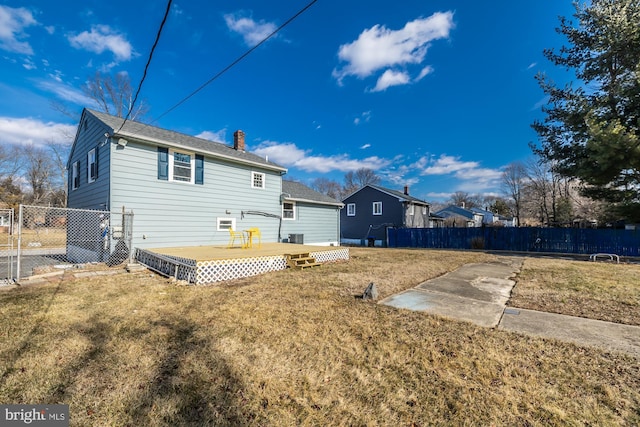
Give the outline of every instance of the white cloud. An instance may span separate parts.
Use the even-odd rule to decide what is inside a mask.
[[[532,107],[530,111],[537,111],[541,109],[544,106],[548,104],[550,100],[550,96],[545,96],[535,103],[533,107]]]
[[[404,85],[410,82],[410,75],[406,72],[401,72],[388,69],[379,77],[375,87],[370,91],[375,92],[383,91],[391,86]]]
[[[362,113],[361,114],[360,116],[355,118],[354,120],[354,124],[357,125],[358,125],[363,122],[369,122],[371,118],[371,111],[366,111]]]
[[[28,42],[19,40],[28,36],[24,33],[24,28],[38,24],[30,11],[24,8],[13,8],[6,6],[0,5],[0,49],[21,54],[32,55],[34,51]]]
[[[30,70],[37,69],[37,67],[33,61],[32,61],[28,58],[26,58],[22,64],[25,69]]]
[[[537,62],[534,62],[530,64],[527,68],[527,70],[529,70],[533,68],[537,65]]]
[[[451,192],[430,192],[426,195],[428,199],[442,200],[446,200],[450,198],[451,197],[453,193]]]
[[[82,49],[99,54],[105,51],[109,51],[113,53],[116,60],[123,61],[130,60],[133,54],[133,50],[131,45],[124,36],[114,31],[107,25],[96,25],[91,28],[91,31],[85,31],[75,35],[69,35],[68,39],[72,47],[78,49]]]
[[[42,146],[52,142],[55,143],[70,143],[75,135],[76,130],[76,126],[52,122],[45,122],[31,118],[20,118],[4,117],[0,116],[0,140],[4,143],[19,145],[31,145]]]
[[[402,29],[394,31],[380,25],[376,25],[363,31],[355,41],[340,46],[338,56],[340,60],[347,63],[342,68],[333,70],[333,75],[341,85],[346,76],[355,76],[359,78],[365,78],[382,69],[390,71],[392,67],[403,66],[411,64],[421,64],[424,60],[431,41],[439,39],[448,38],[450,31],[454,28],[453,12],[437,12],[429,17],[416,19],[405,24]],[[390,80],[394,73],[385,78],[390,81],[401,84],[397,77]],[[430,70],[426,71],[423,66],[419,79],[425,76]],[[385,83],[379,80],[377,86],[383,87]],[[404,84],[411,82],[411,78],[406,78]]]
[[[330,156],[318,156],[310,155],[310,152],[301,149],[292,143],[280,143],[272,141],[264,141],[251,151],[258,155],[269,158],[269,160],[287,167],[294,167],[309,172],[314,172],[327,173],[331,171],[339,171],[343,172],[354,171],[360,168],[368,168],[377,170],[391,164],[389,160],[373,156],[362,159],[352,159],[346,154]]]
[[[419,169],[423,169],[421,175],[425,176],[430,175],[449,175],[460,181],[457,190],[471,192],[480,192],[487,189],[494,188],[499,185],[502,175],[502,171],[497,169],[484,168],[480,167],[480,163],[473,161],[461,161],[459,157],[450,156],[443,154],[435,160],[423,157],[416,162],[412,166]]]
[[[418,81],[420,80],[429,74],[430,74],[433,72],[433,68],[430,66],[425,66],[421,71],[414,81]]]
[[[226,129],[221,129],[223,130],[215,131],[204,131],[197,135],[196,136],[196,137],[204,139],[215,142],[219,142],[224,143],[226,140]]]
[[[81,91],[77,89],[60,82],[59,76],[53,75],[51,77],[56,81],[41,81],[37,82],[37,86],[41,89],[48,91],[55,94],[59,98],[76,104],[85,107],[95,108],[96,106],[94,100],[88,97]]]
[[[367,144],[369,143],[363,145],[359,148],[362,149],[366,149],[371,147],[371,144]]]
[[[480,164],[477,162],[463,162],[459,160],[459,157],[449,156],[443,154],[434,162],[428,161],[430,160],[424,157],[417,162],[417,165],[426,166],[427,164],[431,164],[423,170],[421,174],[424,175],[443,175],[455,173],[461,171],[471,170],[477,168]]]
[[[243,37],[245,44],[251,47],[254,46],[276,30],[277,26],[273,23],[264,21],[265,20],[256,21],[251,18],[241,16],[237,14],[225,14],[224,18],[227,26],[230,30],[239,34]]]

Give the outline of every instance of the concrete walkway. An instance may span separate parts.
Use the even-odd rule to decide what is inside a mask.
[[[582,318],[515,308],[505,308],[515,284],[514,278],[522,266],[523,258],[515,257],[500,257],[497,262],[465,265],[454,271],[437,278],[427,281],[413,288],[381,300],[379,304],[418,311],[423,311],[470,322],[478,325],[571,342],[583,345],[597,346],[608,350],[621,351],[640,358],[640,327]]]

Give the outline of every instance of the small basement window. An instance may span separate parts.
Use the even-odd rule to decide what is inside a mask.
[[[236,225],[236,219],[234,218],[219,218],[221,217],[217,218],[217,231],[226,231],[230,229],[235,231]]]

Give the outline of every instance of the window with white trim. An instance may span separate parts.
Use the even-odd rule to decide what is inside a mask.
[[[373,207],[373,215],[379,216],[382,215],[382,202],[380,201],[376,201],[378,202],[373,202],[372,209]]]
[[[283,202],[282,209],[282,216],[283,220],[295,220],[295,203],[293,202]]]
[[[356,214],[356,204],[354,203],[348,203],[347,206],[347,216],[355,216]]]
[[[263,173],[256,172],[252,172],[251,179],[251,184],[252,188],[257,188],[264,189],[265,187],[265,174]]]
[[[79,186],[80,180],[80,172],[79,174],[80,167],[80,163],[81,162],[77,161],[72,164],[72,190],[76,190]]]
[[[408,208],[408,214],[412,216],[414,215],[415,209],[415,205],[411,204],[410,204]]]
[[[95,181],[97,177],[97,172],[96,149],[94,148],[88,152],[87,157],[87,178],[89,184]]]
[[[194,164],[195,158],[194,154],[172,150],[170,151],[169,162],[170,180],[190,183],[194,183],[194,173],[195,169]]]
[[[230,218],[220,217],[218,218],[217,219],[217,231],[225,231],[230,230],[228,229],[235,230],[236,228],[236,219],[234,218]]]
[[[422,209],[422,213],[423,215],[427,215],[428,213],[428,211],[427,206],[423,206]]]

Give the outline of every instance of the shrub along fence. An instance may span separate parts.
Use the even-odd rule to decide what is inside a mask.
[[[640,230],[604,229],[557,228],[517,227],[479,227],[477,228],[387,228],[387,241],[389,247],[437,248],[460,249],[477,249],[534,252],[546,252],[584,254],[607,253],[635,257],[640,256]]]

